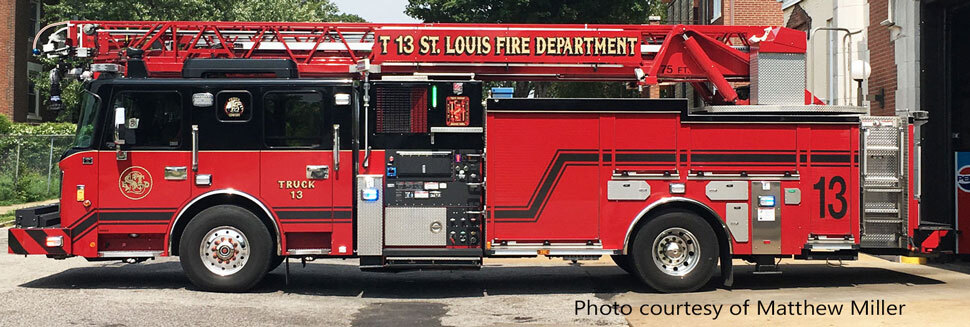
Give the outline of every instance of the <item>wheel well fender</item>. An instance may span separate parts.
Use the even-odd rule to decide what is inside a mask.
[[[268,208],[257,199],[249,194],[236,190],[227,189],[210,191],[196,197],[181,209],[176,216],[170,229],[168,246],[169,254],[173,256],[178,255],[180,238],[189,222],[200,212],[213,206],[226,204],[238,206],[248,210],[258,217],[272,235],[277,255],[281,254],[281,234],[278,223]]]
[[[720,258],[729,262],[733,253],[732,236],[729,229],[724,222],[716,212],[708,206],[698,201],[692,199],[680,197],[668,197],[657,200],[643,209],[630,224],[624,240],[623,250],[623,254],[629,254],[629,248],[633,242],[633,238],[639,229],[653,218],[666,211],[678,209],[690,211],[702,217],[711,227],[718,239]]]

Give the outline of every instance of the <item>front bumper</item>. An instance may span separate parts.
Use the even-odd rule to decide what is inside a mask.
[[[14,254],[31,255],[47,255],[53,257],[65,257],[70,255],[71,251],[71,240],[67,229],[57,228],[10,228],[8,231],[8,253]],[[49,238],[55,238],[60,237],[60,246],[47,246],[47,239]]]
[[[8,229],[8,253],[28,255],[28,254],[45,255],[52,257],[68,257],[71,253],[71,235],[68,229],[61,228],[59,210],[59,204],[47,205],[16,210],[16,227]]]

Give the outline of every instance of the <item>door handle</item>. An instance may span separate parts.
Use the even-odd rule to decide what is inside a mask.
[[[187,167],[183,166],[166,166],[164,173],[164,180],[187,180]]]
[[[333,154],[334,170],[339,172],[340,150],[340,141],[339,132],[340,124],[333,124]]]
[[[198,144],[198,134],[199,132],[198,125],[191,125],[191,155],[192,171],[197,173],[198,169],[198,153],[199,149]]]
[[[329,167],[326,165],[306,165],[306,178],[309,180],[326,180],[329,176]]]

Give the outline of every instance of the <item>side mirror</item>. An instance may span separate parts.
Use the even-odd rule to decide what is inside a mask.
[[[115,128],[114,135],[114,143],[119,146],[125,144],[124,140],[122,136],[125,122],[125,108],[121,107],[116,107],[114,113],[114,124]]]
[[[114,139],[114,143],[119,146],[124,145],[133,145],[135,142],[133,130],[138,128],[138,119],[136,118],[126,119],[126,111],[124,107],[115,107],[114,124],[115,128]]]
[[[114,125],[118,126],[119,125],[124,125],[125,123],[125,108],[123,107],[117,107],[116,109],[115,107],[115,112]]]

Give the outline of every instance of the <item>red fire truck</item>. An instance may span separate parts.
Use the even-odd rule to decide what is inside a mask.
[[[47,30],[52,36],[37,52],[51,56],[87,58],[85,96],[74,146],[61,157],[62,197],[59,205],[22,210],[9,234],[9,253],[137,262],[152,258],[178,255],[189,280],[204,290],[246,291],[287,258],[359,258],[361,269],[382,270],[479,268],[484,257],[548,256],[580,261],[610,255],[618,266],[662,292],[692,291],[706,284],[719,269],[726,286],[732,283],[732,257],[755,262],[759,273],[777,273],[776,259],[855,259],[860,251],[903,254],[937,251],[941,233],[918,230],[918,157],[914,155],[917,118],[867,117],[865,107],[824,105],[805,89],[806,33],[779,27],[731,26],[159,22],[70,21]],[[624,81],[641,86],[669,82],[689,82],[703,103],[689,107],[687,99],[551,99],[483,97],[483,81]]]

